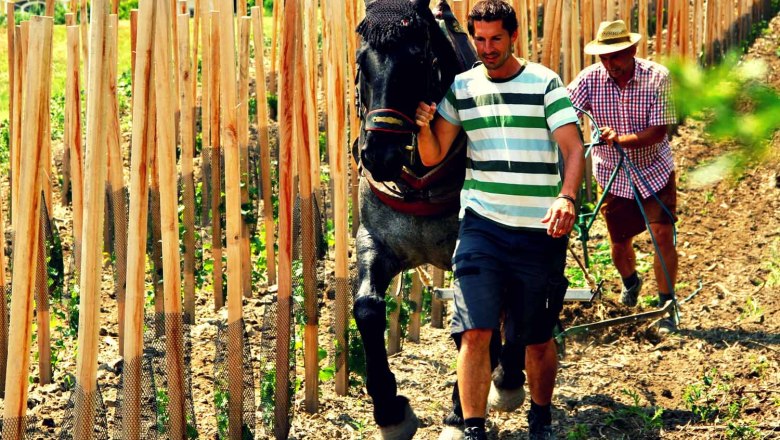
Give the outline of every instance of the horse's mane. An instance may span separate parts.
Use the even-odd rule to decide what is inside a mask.
[[[408,0],[384,0],[382,1],[375,1],[367,5],[365,17],[358,26],[356,30],[367,44],[380,50],[401,44],[423,41],[429,25],[429,20],[421,16],[417,8]]]

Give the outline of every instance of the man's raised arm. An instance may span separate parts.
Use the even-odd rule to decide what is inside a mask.
[[[416,123],[420,127],[417,140],[418,142],[418,149],[422,163],[426,166],[434,166],[441,162],[447,154],[461,127],[453,124],[441,117],[436,115],[436,103],[428,104],[420,101],[416,114]],[[433,120],[433,127],[430,126]]]

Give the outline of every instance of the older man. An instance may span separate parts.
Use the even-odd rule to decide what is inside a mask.
[[[654,270],[660,305],[674,298],[674,286],[677,274],[677,254],[674,242],[674,225],[676,213],[676,190],[674,166],[668,135],[669,127],[676,122],[674,109],[670,102],[670,83],[668,70],[659,64],[636,57],[637,43],[643,38],[639,34],[629,33],[624,21],[601,22],[596,39],[584,46],[585,53],[598,56],[601,62],[584,69],[568,87],[572,104],[591,113],[601,130],[601,138],[607,144],[593,148],[593,162],[596,179],[603,188],[607,187],[612,172],[619,164],[622,152],[613,146],[617,143],[633,165],[624,167],[617,175],[608,192],[601,210],[606,220],[611,244],[612,259],[623,280],[622,303],[634,307],[643,283],[636,271],[636,258],[632,243],[633,237],[646,229],[645,216],[660,251],[655,255]],[[662,334],[676,330],[676,321],[670,317],[659,322],[659,330]],[[638,191],[640,202],[636,200],[634,191]]]

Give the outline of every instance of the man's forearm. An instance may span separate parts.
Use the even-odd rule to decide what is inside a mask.
[[[426,166],[434,166],[443,160],[442,150],[438,140],[429,126],[422,126],[417,135],[418,149],[422,163]]]
[[[651,126],[639,132],[630,134],[620,135],[617,138],[617,142],[621,147],[628,148],[638,148],[653,145],[662,141],[669,127],[665,126]]]

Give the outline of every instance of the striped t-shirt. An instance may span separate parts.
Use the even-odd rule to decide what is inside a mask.
[[[456,76],[451,87],[438,107],[439,114],[451,123],[462,127],[468,136],[465,180],[461,195],[461,219],[467,209],[481,216],[508,227],[528,229],[547,229],[541,220],[560,192],[561,182],[558,167],[558,147],[551,135],[554,130],[568,123],[577,123],[577,118],[566,90],[557,74],[540,64],[528,63],[518,74],[510,78],[499,80],[490,79],[484,67],[478,66]]]

